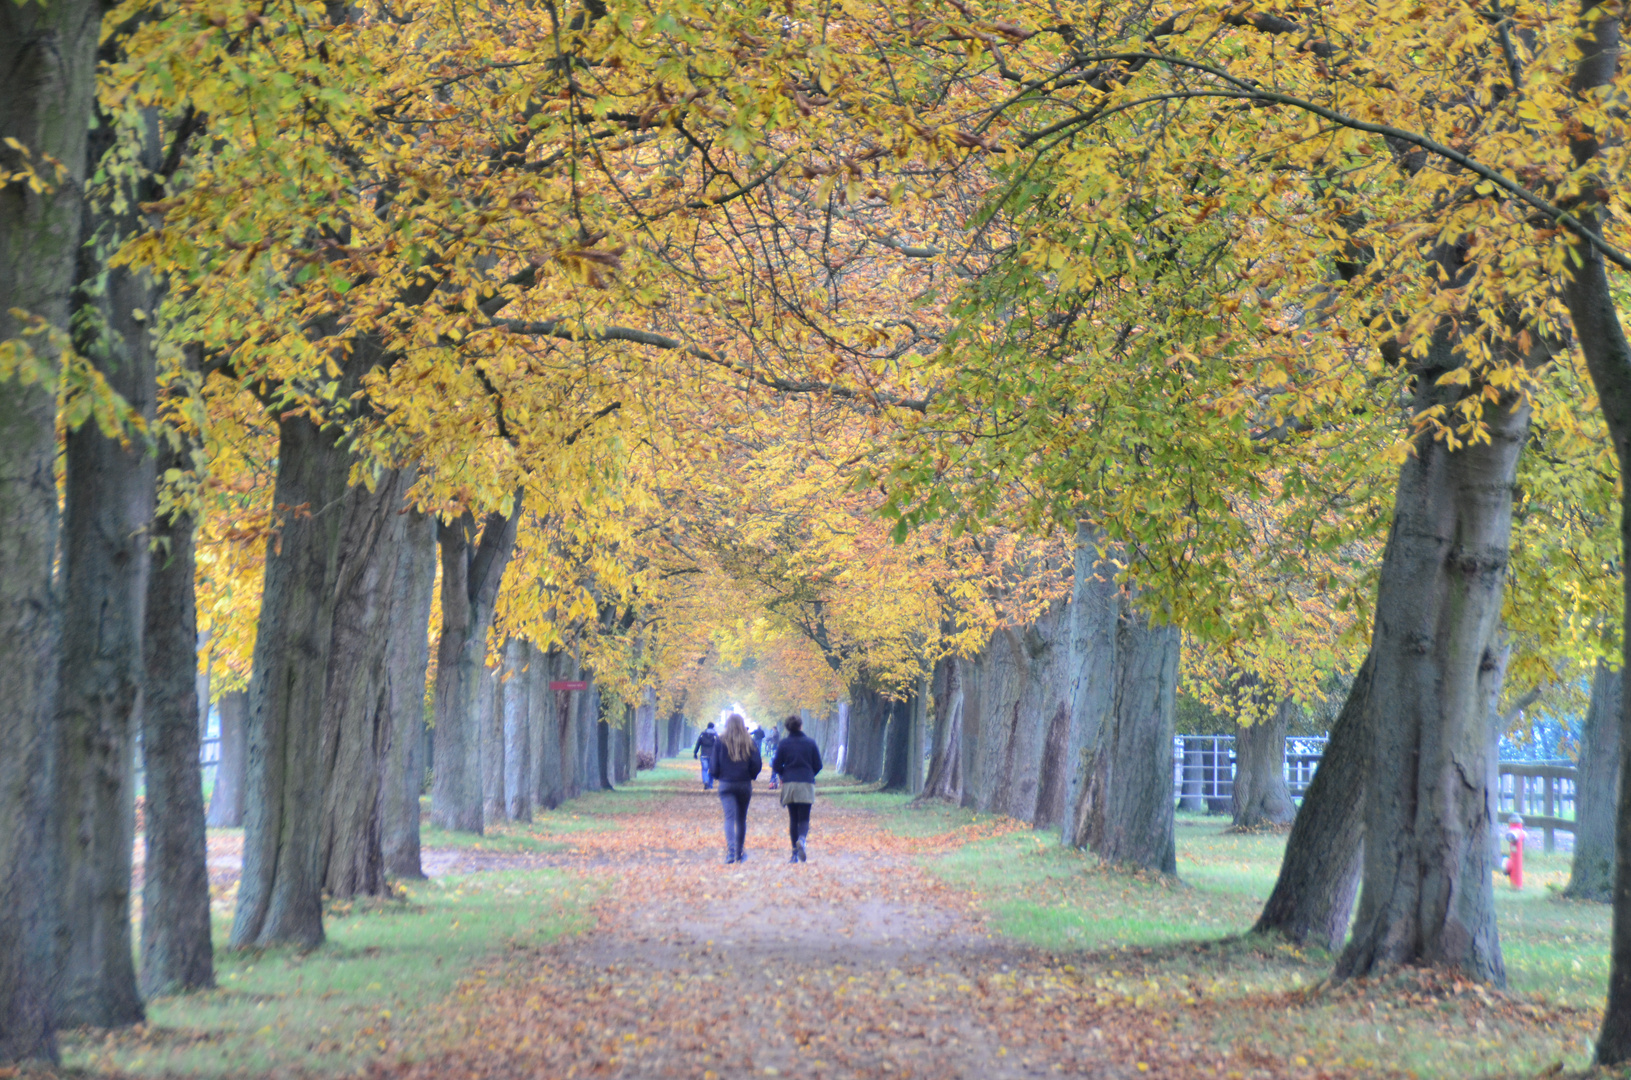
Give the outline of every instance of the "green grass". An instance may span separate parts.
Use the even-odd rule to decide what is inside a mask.
[[[351,1072],[379,1057],[414,1056],[429,1049],[426,1033],[437,1030],[436,1007],[484,960],[512,946],[536,946],[582,926],[587,908],[583,884],[553,870],[484,873],[411,884],[398,901],[333,908],[326,920],[328,942],[308,954],[286,949],[241,954],[223,951],[227,921],[217,920],[217,990],[149,1001],[147,1026],[105,1036],[66,1034],[63,1065],[71,1069],[117,1070],[137,1075],[295,1074],[308,1071]]]
[[[1176,827],[1179,880],[1107,869],[1091,856],[1061,847],[1055,834],[1026,831],[985,839],[924,861],[933,874],[976,893],[1000,934],[1048,951],[1072,956],[1110,996],[1153,1000],[1201,992],[1236,1004],[1206,1015],[1204,1038],[1215,1042],[1242,1041],[1323,1062],[1375,1061],[1428,1076],[1531,1075],[1560,1060],[1584,1068],[1607,983],[1609,908],[1556,899],[1570,868],[1567,855],[1526,854],[1526,889],[1516,893],[1500,878],[1496,888],[1496,909],[1511,993],[1550,1010],[1548,1023],[1504,1030],[1477,1007],[1451,999],[1432,1006],[1388,1004],[1405,998],[1408,990],[1357,999],[1331,993],[1264,1025],[1258,1001],[1318,984],[1328,976],[1334,958],[1318,949],[1296,949],[1282,942],[1245,937],[1274,884],[1285,842],[1283,834],[1227,834],[1223,819],[1181,814]],[[889,815],[888,827],[902,832],[913,817],[926,836],[969,819],[966,811],[941,807],[898,808]]]

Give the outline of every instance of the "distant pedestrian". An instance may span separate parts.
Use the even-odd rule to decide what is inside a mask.
[[[743,717],[733,712],[726,720],[724,730],[710,751],[712,775],[717,779],[722,808],[726,843],[726,865],[745,861],[745,844],[746,824],[753,782],[764,768],[761,755],[747,731]]]
[[[701,777],[704,790],[713,790],[713,775],[711,771],[711,752],[717,741],[718,737],[714,723],[710,722],[698,738],[694,746],[693,757],[701,761]]]
[[[772,777],[780,780],[780,801],[787,808],[789,829],[792,851],[789,862],[800,863],[807,861],[806,841],[815,792],[815,779],[823,767],[818,744],[802,732],[802,719],[797,715],[786,718],[787,735],[779,743],[772,760]]]
[[[762,726],[756,726],[751,729],[750,736],[754,743],[756,749],[763,753],[763,742],[765,738],[765,732]]]
[[[778,725],[774,725],[766,735],[765,740],[761,748],[762,755],[773,760],[781,738]],[[778,790],[780,783],[779,776],[772,771],[769,784],[770,790]]]

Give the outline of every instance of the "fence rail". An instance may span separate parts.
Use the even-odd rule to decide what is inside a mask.
[[[1523,818],[1526,828],[1543,830],[1545,851],[1554,851],[1556,831],[1574,832],[1577,768],[1566,762],[1501,762],[1498,767],[1496,813],[1503,824],[1516,814]],[[1174,796],[1181,810],[1215,813],[1231,813],[1236,760],[1233,735],[1179,735],[1174,738],[1173,757]],[[1327,743],[1327,737],[1288,737],[1283,767],[1285,778],[1293,798],[1301,799],[1313,779]]]

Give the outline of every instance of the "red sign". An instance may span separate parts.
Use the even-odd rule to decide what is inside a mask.
[[[588,682],[584,680],[558,680],[549,682],[549,688],[553,691],[581,691],[586,690],[588,686]]]

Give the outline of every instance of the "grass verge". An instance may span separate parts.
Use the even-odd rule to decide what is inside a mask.
[[[139,1076],[290,1075],[353,1072],[373,1061],[416,1057],[436,1048],[437,1008],[486,959],[511,948],[537,946],[582,926],[588,911],[587,885],[554,870],[483,873],[409,884],[397,901],[334,907],[328,915],[326,944],[308,953],[282,949],[245,953],[217,952],[217,990],[149,1001],[147,1024],[115,1033],[64,1033],[64,1066],[72,1070],[116,1071]],[[217,921],[217,946],[225,939],[226,921]]]
[[[1285,844],[1283,834],[1227,834],[1220,819],[1184,816],[1177,823],[1178,880],[1109,869],[1087,854],[1062,848],[1055,834],[1023,831],[986,838],[924,860],[931,873],[977,894],[1001,935],[1058,955],[1089,974],[1105,995],[1174,1009],[1174,1033],[1221,1047],[1252,1047],[1283,1060],[1305,1059],[1311,1068],[1343,1067],[1440,1077],[1537,1075],[1554,1064],[1586,1068],[1607,984],[1609,912],[1606,906],[1562,902],[1555,897],[1568,875],[1568,856],[1530,854],[1523,893],[1498,883],[1496,904],[1510,993],[1492,996],[1469,984],[1411,974],[1381,985],[1326,988],[1333,957],[1272,940],[1245,937],[1273,886]],[[946,807],[910,808],[903,805],[885,813],[889,828],[943,831],[968,812]]]

